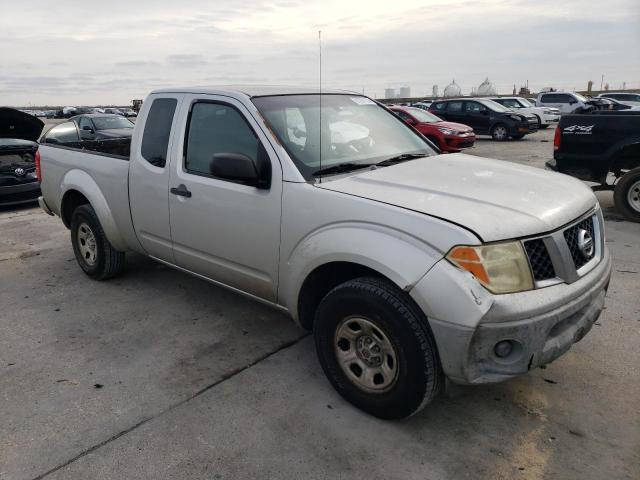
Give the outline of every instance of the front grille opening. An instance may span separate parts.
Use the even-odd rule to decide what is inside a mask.
[[[580,268],[590,261],[594,257],[587,258],[580,250],[578,246],[578,241],[579,231],[583,229],[588,231],[595,243],[594,225],[592,216],[567,229],[563,233],[568,246],[576,269]]]
[[[541,239],[535,239],[533,240],[525,241],[524,245],[532,270],[535,281],[540,281],[552,279],[556,277],[555,269],[543,240]]]

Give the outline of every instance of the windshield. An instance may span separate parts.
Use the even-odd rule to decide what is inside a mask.
[[[479,102],[488,108],[494,111],[499,112],[507,112],[512,110],[492,100],[481,99],[483,100],[478,100]]]
[[[532,107],[536,107],[530,101],[524,98],[518,98],[517,100],[520,104],[522,106],[526,108]]]
[[[122,129],[133,128],[134,124],[126,118],[119,116],[106,116],[104,117],[96,117],[92,118],[94,125],[97,130],[118,129]]]
[[[587,98],[578,93],[574,92],[573,91],[573,95],[580,101],[583,102],[587,102],[588,100]]]
[[[405,110],[420,122],[423,123],[433,123],[443,121],[439,117],[427,111],[423,110],[419,108],[407,107]]]
[[[397,117],[368,98],[354,95],[327,94],[322,96],[322,108],[320,108],[320,96],[316,94],[257,97],[251,99],[281,142],[304,177],[308,180],[313,179],[314,172],[336,165],[353,164],[372,164],[405,154],[417,154],[432,155],[436,154],[421,137]]]

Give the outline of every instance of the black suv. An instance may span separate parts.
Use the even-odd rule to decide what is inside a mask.
[[[488,99],[463,99],[459,98],[435,101],[428,110],[448,121],[465,124],[473,128],[476,134],[489,135],[496,141],[504,141],[510,137],[514,139],[521,139],[527,134],[532,133],[538,130],[537,117],[516,112]]]

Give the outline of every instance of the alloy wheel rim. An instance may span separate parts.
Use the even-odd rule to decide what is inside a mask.
[[[506,128],[501,126],[495,128],[495,135],[497,139],[504,139],[506,136]]]
[[[635,211],[640,212],[640,179],[633,184],[631,186],[628,191],[627,195],[627,199],[629,204]]]
[[[342,370],[350,381],[360,389],[368,393],[384,393],[393,387],[397,381],[399,368],[398,363],[398,356],[393,345],[384,331],[367,319],[355,316],[343,319],[336,329],[334,344],[336,359]]]
[[[97,248],[95,236],[89,225],[83,222],[79,225],[77,233],[78,247],[81,256],[86,263],[90,266],[95,265],[97,260]]]

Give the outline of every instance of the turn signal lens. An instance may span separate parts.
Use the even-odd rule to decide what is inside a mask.
[[[455,246],[445,257],[456,266],[472,273],[481,284],[493,293],[511,293],[533,289],[534,285],[529,263],[523,248],[519,241],[493,244],[479,246]]]

